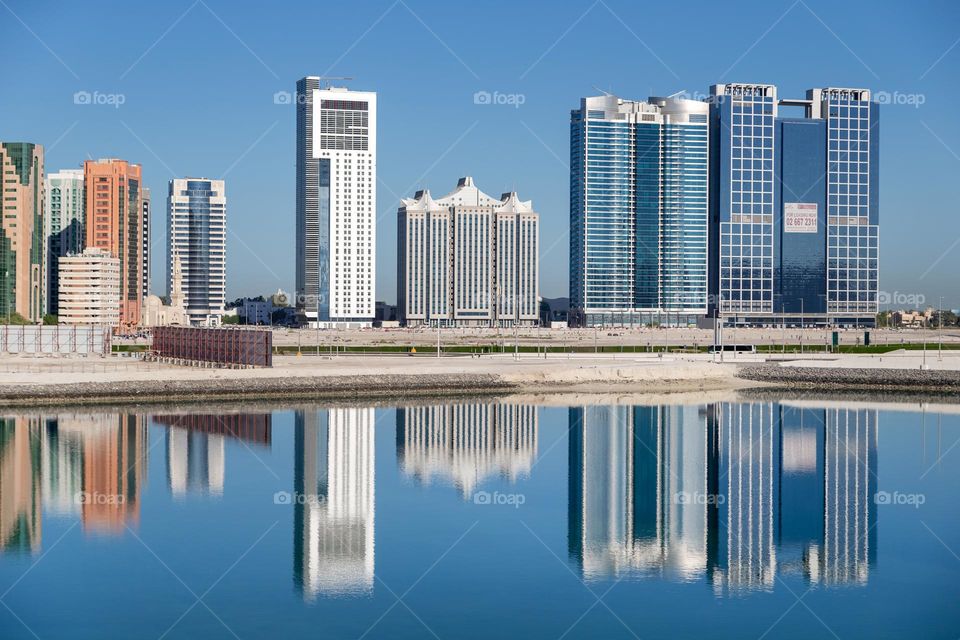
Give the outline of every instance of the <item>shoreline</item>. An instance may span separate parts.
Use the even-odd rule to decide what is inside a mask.
[[[172,405],[190,403],[254,401],[348,401],[360,399],[385,401],[428,398],[542,396],[573,394],[604,396],[700,394],[710,392],[745,392],[750,395],[837,393],[842,394],[897,393],[938,398],[943,395],[960,397],[960,368],[908,369],[905,362],[876,366],[882,362],[862,357],[782,362],[743,358],[738,362],[716,363],[701,357],[669,358],[652,357],[629,359],[574,358],[570,360],[454,359],[326,359],[311,361],[298,358],[279,358],[278,366],[270,369],[229,370],[150,365],[137,361],[118,364],[116,368],[77,372],[76,363],[49,361],[44,364],[30,363],[12,376],[0,375],[0,405],[5,407],[94,406],[132,404]]]

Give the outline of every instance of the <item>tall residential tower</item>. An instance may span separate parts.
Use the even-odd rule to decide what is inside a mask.
[[[186,310],[192,324],[204,326],[218,326],[224,313],[226,289],[226,202],[224,181],[201,178],[170,179],[168,195],[168,251],[167,258],[169,291],[171,295],[177,288],[174,279],[177,259],[182,274],[181,281]]]
[[[427,190],[418,191],[413,199],[404,199],[398,212],[398,311],[401,322],[409,326],[424,324],[450,326],[510,326],[516,323],[536,324],[539,316],[539,218],[530,201],[520,201],[516,192],[503,193],[498,200],[478,190],[470,177],[460,178],[456,190],[435,201]]]
[[[570,298],[572,321],[582,325],[657,323],[690,324],[707,311],[708,169],[708,104],[676,97],[650,99],[646,102],[625,100],[612,95],[582,98],[580,109],[571,113],[570,248]]]
[[[120,260],[121,292],[120,325],[129,327],[138,325],[143,296],[142,255],[143,248],[142,199],[141,189],[142,178],[140,165],[117,159],[102,159],[84,161],[85,193],[85,246],[103,249]]]
[[[77,254],[83,251],[85,238],[84,223],[84,171],[80,169],[72,169],[48,174],[45,180],[46,204],[44,225],[46,270],[46,279],[45,284],[47,314],[59,314],[59,258]]]
[[[17,313],[30,322],[41,321],[44,310],[43,282],[44,178],[44,150],[42,145],[22,142],[0,142],[0,188],[2,192],[0,203],[0,281],[0,313],[5,323],[11,314]]]
[[[306,77],[298,81],[296,99],[297,118],[296,273],[297,305],[311,322],[327,326],[340,324],[367,325],[374,319],[376,223],[376,94],[333,87],[321,88],[319,77]]]

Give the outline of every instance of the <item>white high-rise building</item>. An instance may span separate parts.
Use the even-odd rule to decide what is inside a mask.
[[[182,275],[181,284],[186,310],[192,324],[204,326],[218,326],[225,311],[226,281],[226,201],[224,181],[201,178],[186,178],[170,180],[168,196],[168,291],[173,292],[176,287],[174,282],[175,260],[179,258]]]
[[[418,191],[413,199],[403,199],[398,212],[398,311],[401,322],[409,326],[424,324],[452,326],[510,326],[514,324],[537,324],[539,317],[539,216],[533,209],[531,201],[520,201],[516,192],[503,193],[498,200],[480,191],[469,176],[460,179],[455,190],[435,201],[427,190]]]
[[[371,325],[375,314],[374,304],[376,260],[376,94],[335,87],[320,88],[320,77],[306,77],[297,82],[297,238],[296,255],[297,305],[310,321],[324,326],[339,325]]]

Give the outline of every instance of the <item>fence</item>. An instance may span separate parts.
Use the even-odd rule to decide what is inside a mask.
[[[165,326],[152,328],[153,339],[152,352],[155,357],[184,361],[183,364],[202,363],[245,366],[272,366],[272,331],[263,330],[232,328],[213,328]]]
[[[76,354],[109,355],[111,351],[112,329],[106,326],[86,325],[0,325],[0,353],[29,354]]]

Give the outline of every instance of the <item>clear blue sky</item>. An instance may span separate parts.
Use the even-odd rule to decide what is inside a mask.
[[[514,189],[533,202],[542,219],[542,294],[549,297],[567,294],[569,110],[598,87],[631,99],[683,91],[704,93],[717,81],[774,82],[783,96],[798,96],[813,86],[864,86],[896,97],[881,113],[881,291],[925,296],[928,303],[960,308],[960,117],[960,2],[844,2],[807,0],[742,3],[640,3],[611,0],[557,2],[426,2],[422,0],[271,3],[171,0],[160,2],[43,2],[36,0],[0,0],[0,53],[5,61],[0,96],[0,140],[31,140],[47,146],[47,171],[75,167],[85,158],[118,157],[141,163],[154,196],[154,290],[163,293],[166,183],[173,176],[226,178],[228,201],[228,296],[234,297],[294,288],[295,108],[273,102],[276,91],[291,91],[301,75],[353,75],[350,87],[379,92],[377,299],[395,300],[396,207],[419,186],[443,194],[467,173],[489,194]],[[74,104],[76,91],[122,94],[122,106]],[[520,106],[474,104],[476,91],[523,95]]]

